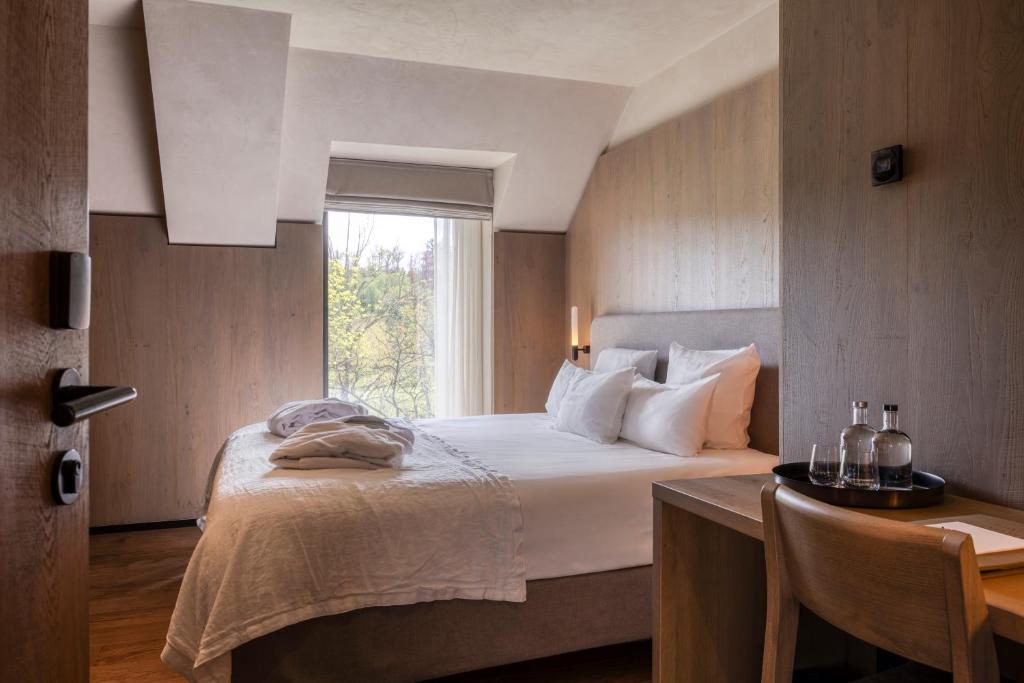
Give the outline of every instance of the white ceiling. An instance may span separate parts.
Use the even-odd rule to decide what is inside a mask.
[[[643,82],[771,4],[775,0],[205,0],[219,4],[292,13],[291,46],[301,48],[629,86]],[[123,25],[138,22],[138,0],[90,0],[90,24]]]

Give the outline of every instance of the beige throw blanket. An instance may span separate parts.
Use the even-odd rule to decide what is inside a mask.
[[[406,454],[411,451],[415,438],[412,430],[396,421],[373,416],[355,416],[312,423],[301,428],[282,442],[269,458],[278,468],[307,470],[316,469],[350,468],[371,469],[386,467],[400,467]]]
[[[312,471],[274,468],[268,457],[283,441],[261,424],[242,428],[229,437],[221,452],[206,515],[205,531],[193,553],[182,582],[162,658],[171,668],[191,681],[230,681],[232,648],[299,621],[369,607],[454,599],[476,599],[520,602],[526,599],[525,564],[521,551],[523,526],[518,496],[509,478],[497,473],[433,435],[414,427],[415,445],[400,469],[336,469]]]

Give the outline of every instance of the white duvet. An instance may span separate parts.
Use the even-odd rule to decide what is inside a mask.
[[[652,516],[651,485],[652,481],[768,472],[778,459],[754,450],[708,451],[690,459],[654,452],[625,442],[603,445],[554,430],[547,414],[528,414],[420,421],[417,447],[402,470],[274,471],[267,458],[281,440],[260,424],[240,429],[227,441],[212,490],[205,531],[185,573],[162,659],[176,671],[193,680],[227,681],[230,677],[230,651],[238,645],[298,621],[361,608],[457,598],[523,601],[526,580],[604,571],[652,563]]]
[[[646,565],[652,563],[653,509],[651,486],[653,481],[765,473],[778,464],[777,457],[752,449],[726,450],[706,450],[694,457],[680,457],[648,450],[625,441],[604,445],[552,429],[553,419],[545,414],[520,414],[422,421],[418,424],[511,479],[520,502],[524,524],[523,552],[528,580],[564,576]]]

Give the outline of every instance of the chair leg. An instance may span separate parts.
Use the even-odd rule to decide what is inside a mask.
[[[791,683],[793,676],[794,661],[799,619],[800,606],[796,600],[779,596],[777,592],[770,589],[768,599],[765,638],[762,667],[762,683]]]

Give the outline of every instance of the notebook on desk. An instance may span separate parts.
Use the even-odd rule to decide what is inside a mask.
[[[931,520],[922,520],[918,522],[927,526],[958,531],[971,535],[980,571],[986,572],[1024,568],[1024,525],[1007,520],[987,515],[978,514]]]

